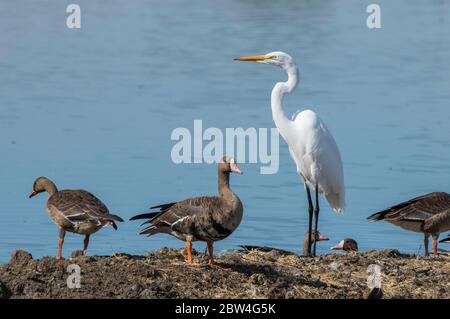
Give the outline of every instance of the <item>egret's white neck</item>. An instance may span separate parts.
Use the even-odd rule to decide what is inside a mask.
[[[282,137],[286,140],[287,136],[286,131],[288,127],[292,122],[285,114],[282,107],[282,102],[284,95],[292,92],[296,87],[299,81],[299,72],[297,67],[294,63],[285,69],[288,75],[288,80],[285,82],[277,82],[272,91],[271,98],[271,104],[273,119]]]

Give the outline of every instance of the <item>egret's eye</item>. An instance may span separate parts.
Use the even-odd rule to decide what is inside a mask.
[[[277,56],[271,55],[273,56],[269,56],[268,59],[277,60]]]

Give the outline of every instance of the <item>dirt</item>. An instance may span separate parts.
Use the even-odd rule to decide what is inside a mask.
[[[381,286],[383,298],[441,298],[448,299],[450,295],[450,256],[431,257],[427,258],[401,254],[397,250],[371,251],[363,253],[335,254],[324,255],[312,258],[300,256],[288,252],[274,250],[230,251],[217,257],[217,265],[210,266],[206,264],[206,256],[196,252],[195,258],[198,265],[192,266],[185,263],[184,250],[164,248],[143,256],[120,254],[110,256],[80,256],[76,254],[71,259],[58,261],[52,257],[33,259],[31,254],[21,250],[14,252],[9,263],[0,266],[0,298],[261,298],[367,298],[372,291],[368,286],[368,276],[373,275],[370,271],[376,265],[380,266]],[[70,264],[77,264],[81,270],[80,288],[68,288],[67,280],[74,277],[66,270]]]

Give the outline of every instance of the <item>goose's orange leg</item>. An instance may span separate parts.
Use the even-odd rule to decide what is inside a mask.
[[[58,252],[56,258],[57,260],[61,260],[62,258],[62,249],[64,241],[65,233],[66,232],[62,229],[60,229],[59,235],[58,248]]]
[[[186,241],[186,249],[187,257],[187,261],[189,264],[193,264],[192,249],[192,242],[190,241]]]
[[[209,257],[208,260],[208,264],[212,265],[216,264],[215,263],[213,251],[213,241],[208,241],[207,244]]]
[[[433,248],[434,256],[436,257],[438,256],[437,247],[438,243],[437,245],[437,238],[433,238]]]
[[[58,245],[58,252],[56,258],[57,260],[61,260],[62,258],[62,247],[64,242],[64,238],[59,238]]]

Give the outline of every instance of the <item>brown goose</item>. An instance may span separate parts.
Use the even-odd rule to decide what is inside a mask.
[[[352,251],[358,251],[358,246],[357,242],[354,239],[348,238],[341,240],[338,244],[332,247],[331,246],[331,250],[342,250],[347,252]]]
[[[242,172],[236,164],[234,159],[230,157],[224,157],[218,165],[218,184],[219,196],[214,196],[189,198],[182,201],[151,207],[160,211],[134,216],[130,220],[144,219],[151,218],[143,224],[151,224],[140,232],[140,234],[145,234],[150,236],[157,233],[166,233],[186,242],[187,258],[188,263],[193,264],[192,251],[192,241],[203,241],[207,242],[209,258],[209,264],[214,264],[213,245],[215,241],[221,240],[229,236],[240,224],[243,214],[243,206],[238,196],[231,191],[229,184],[229,175],[231,172],[242,174]]]
[[[311,243],[313,244],[319,241],[325,241],[329,240],[329,238],[323,235],[318,231],[312,230],[311,237]],[[303,245],[303,255],[308,256],[308,248],[309,232],[306,232],[304,236]]]
[[[243,248],[244,251],[250,251],[254,250],[264,252],[268,252],[275,251],[281,254],[287,255],[291,255],[295,253],[285,250],[271,247],[263,246],[245,245],[240,245],[239,247]]]
[[[431,234],[433,241],[434,256],[437,256],[437,241],[440,233],[450,230],[450,194],[443,192],[433,192],[396,205],[388,209],[374,214],[367,218],[374,221],[385,220],[404,229],[412,231],[424,233],[425,256],[429,256],[428,247],[428,239]]]
[[[291,252],[284,250],[276,248],[262,246],[240,245],[243,249],[247,251],[256,250],[264,252],[275,251],[276,251],[283,254],[293,254],[293,252]],[[312,232],[312,243],[320,241],[324,241],[329,240],[329,238],[323,235],[318,231],[317,230],[317,234],[313,229]],[[304,236],[303,245],[303,255],[308,256],[308,248],[309,232],[306,232]]]
[[[85,235],[83,252],[86,256],[90,236],[104,226],[111,224],[117,231],[117,226],[114,221],[123,222],[123,219],[118,216],[110,214],[107,207],[97,198],[90,193],[84,190],[64,190],[58,191],[54,183],[46,177],[39,177],[34,181],[32,192],[29,196],[30,198],[42,192],[46,191],[49,195],[46,206],[49,214],[54,223],[59,226],[59,238],[57,259],[62,259],[62,248],[66,231]]]

